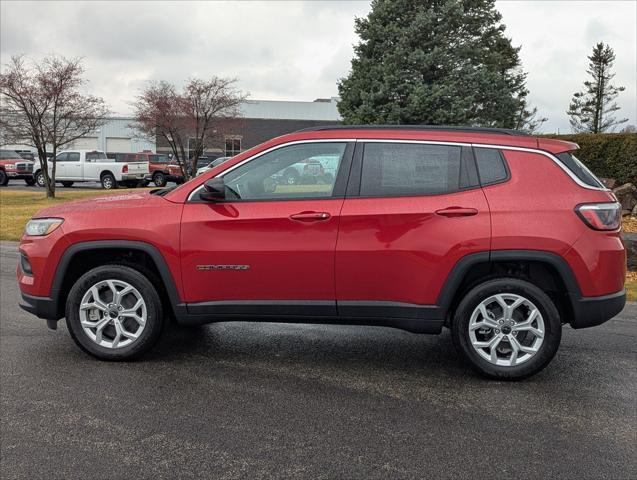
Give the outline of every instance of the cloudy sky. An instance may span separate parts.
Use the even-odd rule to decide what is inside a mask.
[[[23,53],[35,58],[51,53],[84,57],[91,91],[107,100],[114,111],[120,114],[129,114],[131,101],[146,81],[164,79],[180,84],[186,77],[215,75],[237,77],[241,88],[254,99],[306,100],[337,95],[336,80],[348,73],[353,45],[358,41],[353,29],[354,17],[368,14],[370,1],[248,2],[52,2],[1,1],[0,6],[0,55],[3,64],[13,54]],[[549,121],[542,127],[546,131],[570,132],[565,112],[573,92],[580,90],[592,45],[599,41],[609,42],[616,52],[616,84],[627,87],[618,100],[625,118],[637,125],[637,4],[636,0],[620,1],[507,1],[496,2],[514,45],[522,45],[521,55],[528,78],[531,101]]]

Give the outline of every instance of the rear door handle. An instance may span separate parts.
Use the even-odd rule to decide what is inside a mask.
[[[289,216],[293,220],[305,222],[320,221],[328,220],[331,216],[328,212],[321,212],[307,211],[294,214]]]
[[[473,216],[477,214],[478,210],[473,208],[453,207],[437,210],[435,213],[438,215],[450,217]]]

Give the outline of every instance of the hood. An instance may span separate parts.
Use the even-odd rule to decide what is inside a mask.
[[[162,201],[161,197],[151,196],[149,192],[139,192],[128,193],[114,194],[72,201],[40,210],[33,218],[56,217],[64,217],[76,213],[89,211],[94,212],[98,215],[100,211],[119,209],[128,209],[145,205],[150,202],[158,200]]]

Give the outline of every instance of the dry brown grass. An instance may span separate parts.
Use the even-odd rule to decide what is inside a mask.
[[[622,229],[624,232],[628,232],[637,233],[637,217],[629,216],[631,217],[624,217],[622,221]]]

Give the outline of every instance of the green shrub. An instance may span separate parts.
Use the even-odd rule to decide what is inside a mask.
[[[581,161],[599,177],[614,178],[621,184],[630,182],[637,185],[637,133],[611,133],[609,134],[587,134],[551,135],[546,137],[569,141],[577,143],[580,148],[575,154]]]

